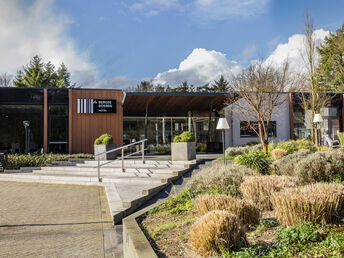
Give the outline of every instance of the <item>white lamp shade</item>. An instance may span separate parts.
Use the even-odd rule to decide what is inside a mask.
[[[217,124],[216,129],[220,130],[224,130],[229,129],[229,126],[227,121],[226,118],[220,118]]]
[[[319,123],[323,122],[323,118],[322,118],[321,114],[315,114],[314,116],[313,123]]]

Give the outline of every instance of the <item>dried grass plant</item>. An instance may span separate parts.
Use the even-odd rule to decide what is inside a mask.
[[[209,257],[214,255],[218,256],[220,252],[220,245],[230,250],[237,250],[247,245],[247,240],[245,234],[245,227],[238,217],[227,211],[214,210],[207,213],[194,222],[190,229],[189,236],[189,243],[194,252],[203,257]]]
[[[197,197],[195,202],[197,210],[200,215],[203,215],[212,210],[226,210],[232,213],[237,216],[245,224],[251,225],[255,225],[259,223],[261,217],[261,213],[259,209],[252,203],[242,199],[223,194],[204,194]]]
[[[286,150],[277,148],[273,150],[272,149],[271,154],[274,159],[278,159],[282,158],[288,154],[288,152]]]
[[[231,163],[227,163],[225,166],[222,162],[220,163],[214,163],[210,166],[204,168],[189,181],[187,185],[195,194],[212,192],[215,193],[227,193],[233,195],[237,195],[239,186],[243,182],[243,178],[248,175],[255,175],[258,173],[252,169]]]
[[[292,187],[299,185],[299,179],[295,177],[283,176],[270,175],[268,176],[250,176],[246,177],[244,181],[240,187],[240,191],[245,199],[254,203],[262,210],[272,210],[273,207],[271,201],[271,197],[273,193],[281,191],[283,188]]]
[[[317,224],[338,223],[344,214],[344,187],[342,184],[332,183],[315,183],[317,184],[308,185],[302,188],[295,188],[285,189],[278,193],[273,194],[272,198],[272,202],[277,215],[278,221],[285,226],[289,226],[308,221]]]

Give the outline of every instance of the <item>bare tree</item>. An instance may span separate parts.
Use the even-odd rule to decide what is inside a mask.
[[[249,128],[259,137],[263,147],[263,152],[268,153],[269,133],[269,128],[271,124],[272,115],[278,115],[278,112],[282,110],[287,97],[286,91],[292,86],[292,81],[289,75],[288,67],[288,63],[284,63],[282,66],[277,68],[270,64],[259,62],[258,64],[252,65],[245,69],[238,75],[233,77],[230,84],[230,92],[235,92],[234,96],[228,98],[228,104],[232,104],[233,117],[240,121],[245,121],[248,128]]]
[[[0,87],[11,87],[12,85],[12,80],[13,76],[6,73],[4,73],[0,75]]]
[[[304,38],[302,52],[301,52],[305,66],[306,70],[304,74],[299,77],[301,78],[300,82],[302,97],[302,105],[305,112],[305,122],[312,126],[312,138],[314,143],[318,146],[319,142],[318,131],[315,124],[313,122],[314,115],[321,112],[321,109],[331,102],[333,96],[328,93],[326,87],[321,87],[319,75],[316,70],[318,66],[317,53],[315,38],[314,33],[314,22],[308,11],[305,16],[304,27]]]

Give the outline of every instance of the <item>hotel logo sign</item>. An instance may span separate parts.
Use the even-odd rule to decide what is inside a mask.
[[[96,113],[116,113],[116,100],[104,99],[77,99],[77,113],[91,113],[89,114]]]

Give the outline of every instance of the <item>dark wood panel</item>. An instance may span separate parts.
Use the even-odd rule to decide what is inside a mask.
[[[102,134],[104,133],[108,133],[112,135],[114,139],[114,143],[118,146],[122,145],[123,126],[122,122],[123,118],[123,111],[122,104],[123,92],[120,90],[81,90],[71,90],[71,98],[70,102],[72,107],[70,111],[70,119],[72,123],[71,129],[69,133],[71,137],[72,141],[70,141],[70,153],[93,153],[93,148],[94,140]],[[117,110],[115,114],[77,114],[77,99],[79,98],[116,99],[116,108]]]

